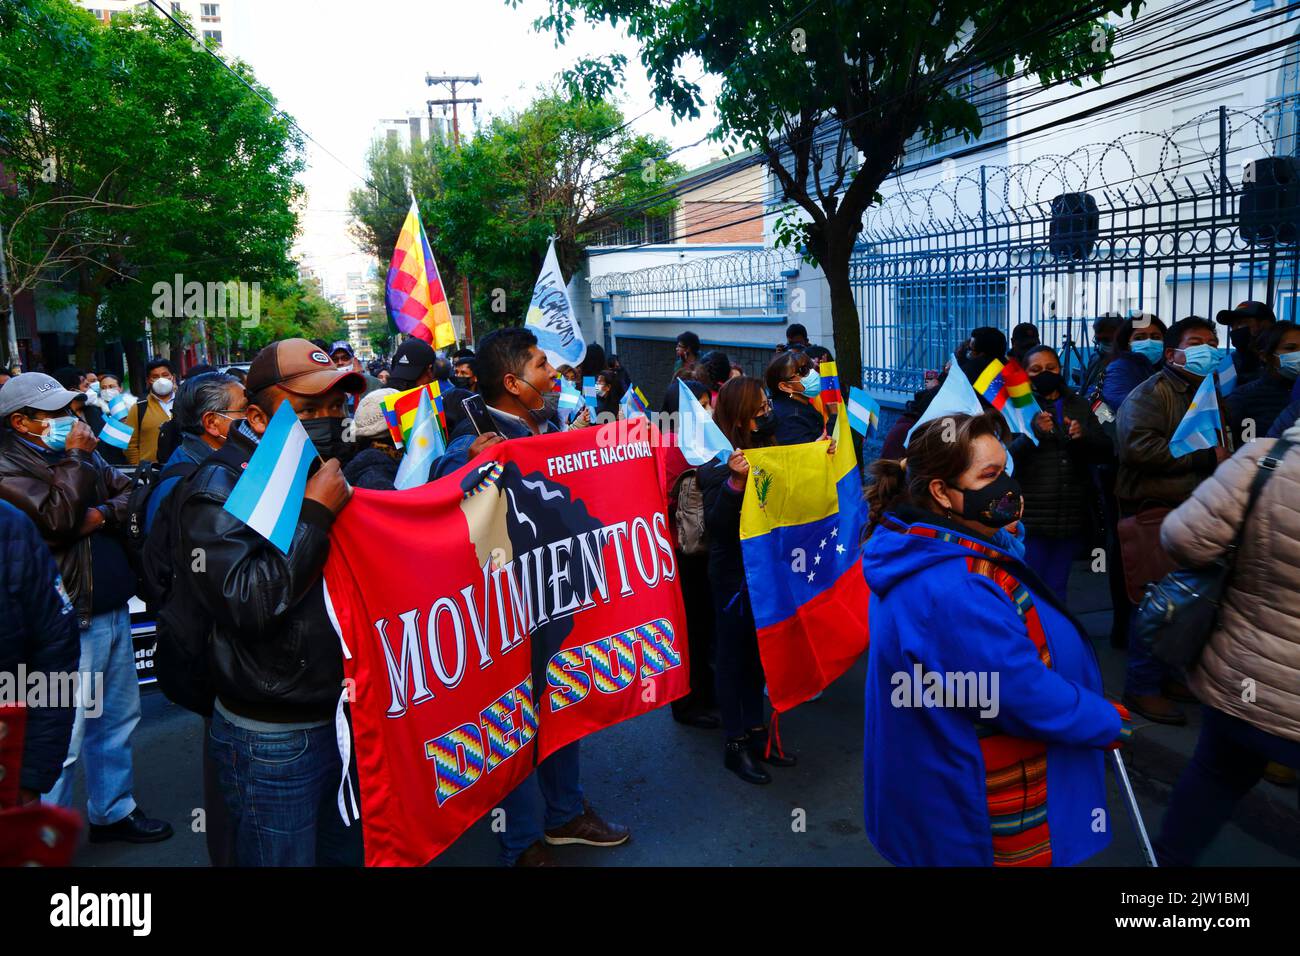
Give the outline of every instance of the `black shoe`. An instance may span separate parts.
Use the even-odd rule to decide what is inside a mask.
[[[791,767],[797,765],[797,757],[793,754],[779,751],[775,746],[769,756],[767,752],[769,734],[768,729],[764,728],[760,730],[751,730],[749,734],[749,746],[752,757],[756,760],[778,767]]]
[[[672,718],[679,723],[694,728],[705,730],[717,729],[720,725],[720,721],[717,716],[704,712],[689,712],[681,715],[674,713]]]
[[[741,738],[737,740],[727,740],[725,747],[724,766],[732,771],[744,781],[756,784],[769,784],[772,778],[768,773],[755,763],[754,759],[750,752],[746,738]]]
[[[165,821],[148,818],[138,806],[126,817],[115,823],[107,825],[99,825],[91,824],[89,828],[89,843],[103,843],[119,841],[138,844],[159,842],[169,839],[174,833],[172,826]]]

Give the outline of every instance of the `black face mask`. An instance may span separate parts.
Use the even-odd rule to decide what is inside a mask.
[[[953,486],[963,493],[962,517],[993,528],[1002,528],[1018,520],[1023,506],[1023,494],[1021,488],[1014,478],[1004,472],[988,485],[979,489],[965,489]]]
[[[331,416],[313,418],[302,421],[303,426],[318,453],[325,460],[341,457],[344,451],[344,444],[342,440],[343,419]]]
[[[1250,329],[1247,325],[1231,330],[1229,337],[1233,347],[1239,350],[1243,350],[1249,348],[1253,341],[1253,337]]]
[[[450,379],[454,387],[466,390],[471,390],[471,379],[467,376],[454,376]]]
[[[1061,390],[1064,384],[1063,378],[1058,372],[1044,371],[1030,378],[1031,390],[1043,395],[1048,395]]]
[[[777,423],[775,415],[769,412],[768,414],[756,417],[754,420],[756,427],[754,430],[754,434],[764,438],[769,437],[774,433]]]

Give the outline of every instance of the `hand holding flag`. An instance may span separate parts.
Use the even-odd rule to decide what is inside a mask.
[[[1219,430],[1222,425],[1213,375],[1206,375],[1197,390],[1187,412],[1179,424],[1170,441],[1170,452],[1173,457],[1180,458],[1194,451],[1213,447],[1219,444]]]

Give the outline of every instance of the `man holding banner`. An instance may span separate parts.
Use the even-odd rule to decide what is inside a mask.
[[[345,768],[338,749],[349,733],[342,720],[343,665],[338,636],[330,620],[322,578],[331,526],[352,495],[336,458],[325,462],[302,486],[280,481],[277,469],[264,484],[254,514],[243,519],[232,512],[232,501],[245,490],[238,485],[273,418],[287,407],[312,437],[301,449],[314,458],[313,445],[327,449],[343,416],[347,396],[365,390],[365,379],[355,371],[336,368],[327,354],[305,339],[275,341],[258,353],[248,373],[246,419],[230,429],[225,443],[174,492],[180,554],[194,556],[194,561],[178,568],[180,582],[210,623],[209,676],[215,695],[208,749],[218,769],[218,783],[230,813],[236,866],[269,866],[360,862],[360,826],[345,831],[335,802]],[[294,517],[285,542],[254,529],[266,515]]]
[[[477,436],[469,418],[458,427],[444,457],[435,465],[439,476],[450,474],[506,440],[558,433],[544,398],[556,374],[533,333],[524,327],[494,330],[482,339],[475,358],[479,388],[497,432]],[[505,827],[500,831],[501,863],[529,867],[551,865],[547,845],[576,844],[614,847],[630,839],[628,828],[604,821],[585,801],[580,782],[580,751],[576,739],[537,764],[536,781],[545,805],[540,807],[530,774],[500,802]],[[475,539],[480,558],[490,559],[493,553],[507,550],[512,554],[526,554],[546,541],[547,524],[555,524],[570,536],[590,521],[585,508],[559,499],[563,493],[520,478],[518,490],[509,486],[514,473],[498,470],[482,475],[472,470],[462,482],[470,482],[464,506],[472,540],[479,522],[488,530],[499,521],[507,531],[508,547],[495,534],[495,547]],[[567,620],[533,629],[531,637],[550,660],[572,629]],[[532,688],[546,686],[534,663]],[[508,522],[504,499],[508,493],[513,519]],[[528,498],[535,498],[536,507],[529,507]],[[535,619],[546,620],[540,610]]]

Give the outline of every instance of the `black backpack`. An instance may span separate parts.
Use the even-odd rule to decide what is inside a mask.
[[[153,661],[158,685],[169,700],[204,717],[211,717],[215,695],[208,663],[208,647],[214,622],[190,590],[190,556],[183,554],[178,525],[178,506],[184,481],[198,469],[198,465],[185,461],[161,472],[159,482],[176,475],[182,478],[158,509],[144,548],[142,587],[151,591],[150,606],[155,611],[156,645]]]
[[[135,470],[128,492],[127,512],[122,540],[128,559],[138,583],[138,595],[150,610],[156,610],[169,583],[166,567],[168,560],[157,548],[150,549],[146,522],[149,503],[160,484],[170,478],[185,478],[197,468],[197,464],[188,461],[165,467],[156,462],[141,463]],[[160,510],[154,524],[162,514]]]

